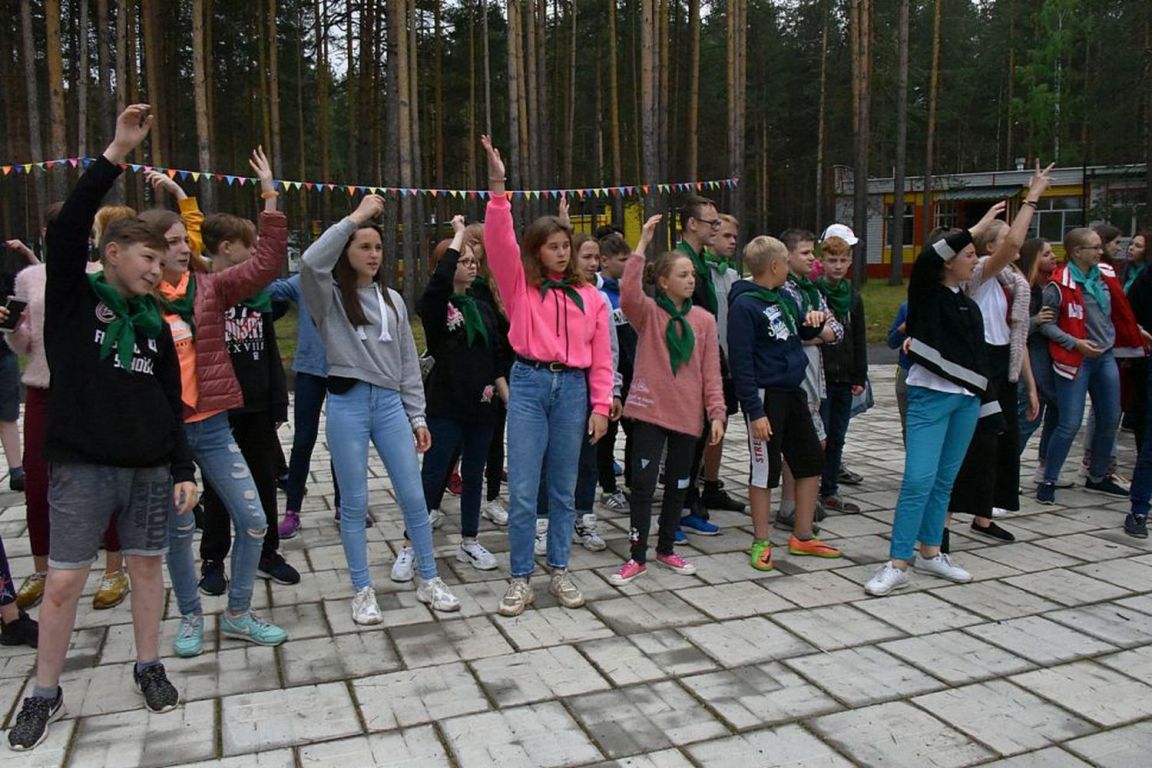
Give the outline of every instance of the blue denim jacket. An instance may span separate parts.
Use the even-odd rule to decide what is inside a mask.
[[[324,346],[314,321],[300,297],[300,276],[296,274],[289,278],[276,280],[268,288],[273,300],[291,302],[296,305],[298,312],[297,348],[292,368],[294,372],[326,377],[328,373],[328,365]]]

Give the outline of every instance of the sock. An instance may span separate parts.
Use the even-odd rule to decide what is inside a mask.
[[[135,672],[140,675],[144,670],[155,667],[161,666],[161,662],[158,658],[147,661],[137,661],[135,664]]]
[[[59,694],[59,686],[45,688],[35,684],[31,696],[33,698],[40,698],[54,701]]]
[[[806,534],[793,534],[798,540],[803,541],[808,541],[813,540],[814,536],[811,532]]]
[[[950,531],[948,528],[944,528],[940,548],[940,552],[944,554],[950,554]]]
[[[477,543],[477,536],[462,536],[461,543],[464,544]]]

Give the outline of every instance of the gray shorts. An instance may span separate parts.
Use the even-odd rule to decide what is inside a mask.
[[[51,464],[48,494],[50,509],[50,535],[49,566],[60,569],[87,569],[96,559],[99,546],[112,515],[117,515],[117,530],[124,555],[163,556],[168,550],[168,518],[173,505],[170,469],[167,465],[148,468],[132,468],[73,463]]]

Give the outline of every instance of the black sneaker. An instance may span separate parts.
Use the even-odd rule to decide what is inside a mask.
[[[993,522],[987,527],[978,527],[974,521],[971,526],[971,532],[1002,542],[1011,542],[1015,541],[1015,536],[1010,532]]]
[[[198,585],[200,590],[204,595],[216,596],[223,595],[228,589],[228,579],[225,574],[223,562],[206,560],[202,565],[202,575]]]
[[[847,501],[836,495],[820,497],[820,504],[825,511],[837,512],[843,514],[857,514],[861,512],[860,506],[853,502]]]
[[[25,488],[25,474],[22,470],[18,472],[10,472],[9,485],[10,490],[18,492],[24,492]]]
[[[1037,502],[1044,505],[1051,505],[1055,504],[1055,495],[1056,485],[1053,483],[1042,483],[1037,484],[1036,497]]]
[[[162,713],[170,711],[178,706],[180,702],[179,693],[166,676],[165,670],[162,664],[157,664],[144,669],[134,668],[134,679],[137,691],[143,695],[147,709],[155,713]]]
[[[8,646],[26,645],[35,649],[38,644],[38,623],[29,617],[25,611],[20,610],[17,619],[9,623],[0,621],[0,645]]]
[[[706,482],[700,500],[705,508],[712,510],[743,512],[746,507],[744,503],[734,499],[717,484]]]
[[[1107,476],[1101,480],[1095,481],[1090,478],[1086,480],[1085,485],[1086,489],[1116,496],[1125,497],[1129,497],[1129,489],[1119,484],[1111,476]]]
[[[48,726],[63,714],[63,701],[62,690],[59,686],[54,700],[35,697],[25,698],[22,708],[16,719],[16,724],[9,732],[8,737],[10,748],[15,751],[31,750],[43,742],[47,735]]]
[[[286,562],[284,558],[278,552],[268,556],[262,556],[259,562],[257,574],[260,578],[269,579],[279,584],[288,585],[298,584],[300,580],[300,575],[298,571]]]
[[[839,483],[850,485],[860,485],[863,481],[863,476],[850,470],[842,464],[840,467],[837,478]]]
[[[1136,538],[1148,538],[1147,521],[1147,517],[1129,513],[1126,517],[1124,523],[1124,531],[1129,535]]]

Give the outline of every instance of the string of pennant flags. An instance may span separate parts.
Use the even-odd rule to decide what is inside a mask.
[[[511,199],[559,199],[563,197],[573,197],[579,199],[625,197],[650,194],[654,188],[657,193],[690,192],[702,192],[736,188],[739,178],[731,177],[726,179],[648,184],[536,190],[510,190],[505,194]],[[277,190],[290,191],[344,191],[351,197],[357,194],[378,194],[401,198],[418,196],[443,197],[459,199],[487,199],[489,192],[484,190],[376,186],[277,179],[272,182]],[[255,177],[179,169],[132,163],[121,163],[121,168],[139,173],[153,171],[164,173],[171,178],[198,182],[206,178],[232,186],[259,185],[259,179]],[[48,172],[57,166],[86,167],[95,159],[88,157],[75,157],[36,162],[0,165],[0,175],[31,174],[35,171]]]

